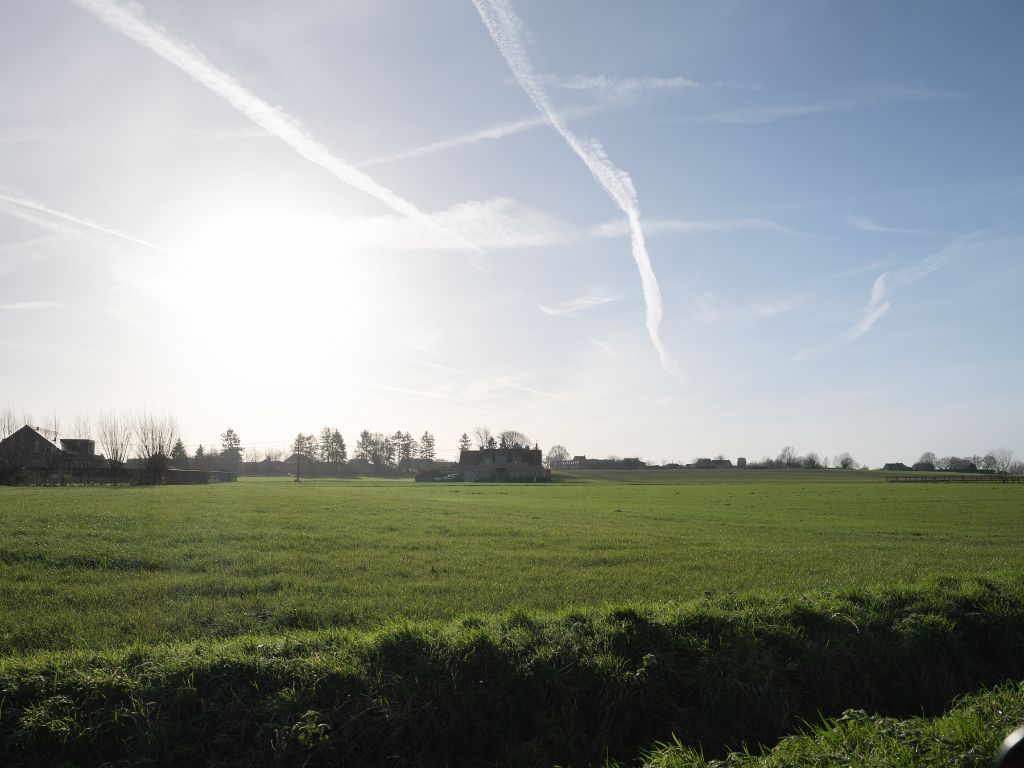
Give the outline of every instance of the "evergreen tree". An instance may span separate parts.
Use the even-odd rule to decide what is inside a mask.
[[[221,446],[220,463],[222,468],[229,471],[237,471],[239,467],[244,449],[241,445],[240,438],[232,428],[228,428],[221,436]]]
[[[333,450],[336,456],[336,459],[339,464],[343,464],[347,462],[347,448],[343,437],[339,431],[334,430],[331,437]]]
[[[319,446],[319,461],[326,463],[333,463],[331,452],[331,448],[332,430],[328,427],[324,427],[320,433]]]
[[[189,469],[189,458],[184,445],[179,437],[175,442],[170,453],[170,460],[172,465],[178,469]]]
[[[460,451],[467,451],[472,449],[472,442],[470,438],[467,433],[463,433],[459,441],[459,447]]]
[[[435,439],[429,431],[425,431],[419,441],[419,454],[421,458],[430,461],[434,461],[436,457]],[[469,436],[464,436],[467,440]]]

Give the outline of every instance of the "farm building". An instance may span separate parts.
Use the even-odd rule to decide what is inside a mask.
[[[92,440],[78,438],[52,439],[41,429],[27,425],[0,440],[0,468],[10,471],[25,470],[47,470],[88,469],[106,466],[102,456],[96,456],[96,443]]]
[[[0,456],[7,465],[32,468],[43,468],[57,465],[60,461],[61,449],[55,442],[42,433],[40,429],[25,425],[0,442]]]
[[[727,469],[733,467],[731,460],[723,458],[709,459],[711,458],[699,458],[692,464],[687,465],[687,468],[702,469]]]
[[[550,479],[550,472],[542,465],[542,451],[538,449],[520,448],[512,448],[504,449],[462,450],[459,462],[459,472],[461,479],[468,482],[487,481],[544,481]]]
[[[88,439],[62,439],[57,443],[38,428],[25,425],[0,442],[0,462],[9,467],[32,469],[61,468],[78,468],[102,465],[104,459],[95,455],[95,441]]]
[[[894,463],[886,463],[883,467],[883,471],[909,471],[911,468],[901,462],[896,462]]]
[[[647,465],[637,457],[623,458],[591,459],[584,455],[577,455],[570,460],[551,462],[551,469],[642,469]]]

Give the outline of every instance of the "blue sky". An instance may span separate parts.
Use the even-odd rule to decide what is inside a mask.
[[[575,453],[686,461],[704,455],[762,457],[786,445],[827,455],[849,450],[860,462],[913,461],[920,453],[971,454],[1002,446],[1024,451],[1021,318],[1024,259],[1020,3],[1004,2],[475,2],[142,2],[0,0],[0,387],[0,403],[39,422],[130,408],[176,415],[186,444],[211,443],[229,425],[249,444],[272,447],[329,424],[353,441],[359,430],[433,432],[444,449],[478,424],[521,430],[546,447],[559,442]]]

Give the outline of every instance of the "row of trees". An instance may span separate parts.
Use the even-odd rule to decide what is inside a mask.
[[[774,457],[765,457],[758,461],[748,462],[747,466],[753,468],[810,469],[819,469],[832,468],[848,470],[858,469],[861,465],[847,452],[843,452],[832,457],[822,456],[812,451],[802,455],[797,454],[793,446],[786,446]]]
[[[1024,474],[1024,462],[1017,460],[1012,450],[1004,448],[997,448],[991,450],[984,455],[975,455],[963,457],[955,456],[938,457],[932,452],[924,452],[912,466],[913,470],[920,471],[939,471],[970,472],[980,470],[992,471],[1002,474]]]

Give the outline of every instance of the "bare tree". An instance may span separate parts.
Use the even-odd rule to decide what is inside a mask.
[[[782,468],[796,468],[800,467],[800,458],[796,454],[793,446],[785,446],[780,452],[775,459],[775,466]]]
[[[73,434],[72,437],[80,439],[92,439],[92,423],[90,417],[86,415],[76,415],[72,423]]]
[[[924,452],[920,457],[917,462],[913,464],[912,468],[916,471],[934,471],[937,469],[938,459],[933,452]]]
[[[811,451],[800,459],[801,467],[804,469],[820,469],[824,467],[817,453]]]
[[[858,464],[848,452],[844,452],[834,457],[833,464],[835,468],[850,470],[858,468]]]
[[[100,416],[97,423],[97,436],[102,452],[106,457],[113,473],[114,484],[117,482],[117,474],[126,461],[131,439],[132,430],[129,418],[119,416],[113,413],[107,413]]]
[[[571,459],[571,454],[563,445],[553,445],[548,452],[545,461],[549,467],[554,463],[559,463]]]
[[[997,448],[990,451],[982,460],[984,468],[994,470],[1001,474],[1007,474],[1011,473],[1014,463],[1014,452],[1006,448]]]
[[[136,442],[136,454],[144,463],[144,479],[151,483],[159,482],[169,464],[169,457],[177,435],[177,425],[174,419],[168,415],[158,416],[148,412],[140,411],[133,416],[132,423],[133,432]]]
[[[60,432],[60,420],[55,410],[48,419],[44,433],[49,439],[55,443],[58,443]]]
[[[505,430],[500,433],[498,437],[498,447],[503,449],[522,448],[529,448],[531,440],[524,434],[514,430]]]
[[[11,408],[6,407],[0,411],[0,440],[4,439],[18,429],[18,423],[14,412]]]
[[[474,434],[476,438],[478,448],[483,449],[491,447],[495,440],[489,427],[485,426],[477,426],[474,430]]]

